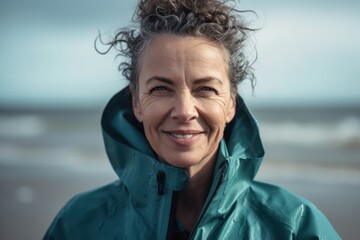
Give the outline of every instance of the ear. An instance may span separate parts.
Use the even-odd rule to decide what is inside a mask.
[[[140,103],[138,97],[136,93],[131,92],[132,98],[132,100],[133,112],[136,118],[139,122],[142,122],[143,121],[143,117],[141,108]]]
[[[236,111],[236,95],[234,94],[232,94],[231,97],[230,101],[229,101],[227,113],[226,118],[226,123],[227,123],[231,122],[235,115]]]

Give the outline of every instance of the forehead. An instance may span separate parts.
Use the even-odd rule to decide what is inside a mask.
[[[227,73],[227,60],[225,50],[218,44],[199,37],[187,37],[168,35],[161,35],[152,39],[147,46],[142,54],[140,68],[140,76],[148,73],[155,72],[158,74],[165,74],[169,75],[174,74],[189,74],[193,75],[210,74],[215,74],[217,75]]]

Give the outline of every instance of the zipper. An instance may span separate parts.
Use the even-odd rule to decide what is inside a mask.
[[[165,175],[166,177],[165,172],[161,171],[160,170],[157,174],[158,191],[159,196],[160,195],[163,195],[164,193],[164,189],[165,177]]]
[[[204,208],[204,210],[199,218],[192,231],[190,235],[189,240],[194,239],[194,236],[199,225],[203,217],[211,203],[214,197],[217,195],[218,191],[225,179],[225,178],[227,171],[228,164],[225,164],[224,168],[222,170],[220,178],[218,183],[208,203]]]
[[[173,227],[176,213],[176,209],[173,208],[176,207],[176,204],[174,204],[176,201],[177,200],[175,192],[172,192],[171,197],[170,209],[169,218],[167,221],[168,226],[167,227],[167,231],[166,236],[165,234],[166,239],[172,239]],[[158,191],[158,195],[163,197],[164,193],[166,175],[164,171],[158,171],[156,178],[157,179]],[[174,221],[173,219],[174,217]]]

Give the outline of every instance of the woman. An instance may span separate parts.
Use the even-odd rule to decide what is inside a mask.
[[[251,68],[244,54],[245,40],[251,31],[235,10],[220,0],[199,1],[181,0],[141,0],[137,10],[139,29],[121,29],[109,47],[118,46],[119,53],[130,58],[130,62],[120,64],[124,74],[130,81],[130,85],[112,98],[103,113],[102,124],[106,150],[113,167],[119,177],[119,181],[75,197],[62,209],[48,230],[45,239],[281,239],[340,239],[329,222],[317,208],[307,201],[280,188],[253,180],[264,154],[256,123],[237,92],[238,85],[246,78],[253,79]]]

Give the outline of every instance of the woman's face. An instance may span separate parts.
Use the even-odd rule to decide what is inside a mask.
[[[133,110],[137,119],[143,123],[145,134],[152,148],[160,160],[181,168],[200,168],[210,161],[215,159],[219,143],[223,136],[225,125],[233,119],[235,112],[235,96],[231,95],[227,64],[223,49],[216,44],[202,38],[194,37],[183,37],[162,35],[153,39],[145,49],[142,57],[139,78],[138,94],[133,93]]]

